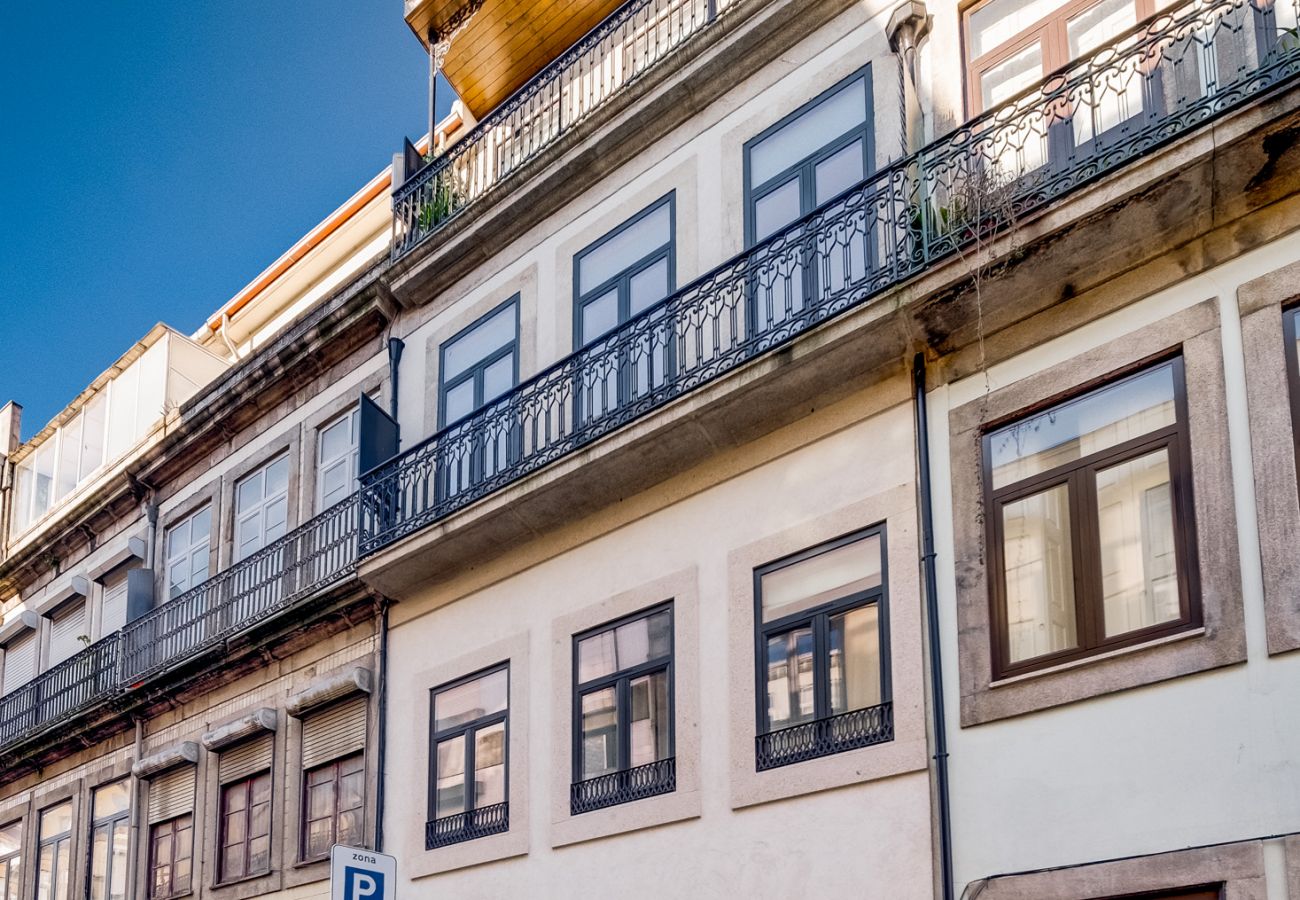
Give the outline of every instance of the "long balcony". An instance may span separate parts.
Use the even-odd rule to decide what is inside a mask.
[[[776,349],[1016,225],[1018,221],[1296,79],[1300,72],[1300,39],[1271,25],[1275,11],[1248,0],[1202,1],[1178,4],[898,163],[879,171],[783,231],[719,266],[605,337],[540,372],[499,400],[417,444],[364,476],[360,549],[363,558],[413,534]],[[399,220],[439,206],[399,206]],[[437,213],[414,233],[426,235],[444,220]],[[449,172],[452,160],[431,171]]]

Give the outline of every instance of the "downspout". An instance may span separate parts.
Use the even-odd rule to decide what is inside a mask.
[[[389,361],[389,370],[391,389],[390,404],[390,415],[394,421],[397,421],[398,413],[398,388],[399,366],[404,344],[400,339],[389,337],[387,346]]]
[[[236,362],[240,359],[238,352],[228,335],[227,328],[230,321],[230,316],[228,312],[222,314],[222,316],[219,333],[230,354],[232,362]]]
[[[385,779],[386,747],[388,644],[389,622],[389,601],[386,597],[382,601],[380,620],[378,682],[378,731],[376,751],[377,763],[375,852],[383,852],[384,836]]]
[[[141,780],[132,771],[131,777],[131,794],[132,800],[129,823],[130,832],[128,846],[137,850],[128,855],[127,884],[132,886],[132,896],[138,875],[138,851],[141,846],[141,793],[140,786]],[[132,768],[142,758],[144,733],[144,720],[136,716]]]
[[[914,358],[913,371],[918,488],[920,496],[921,560],[926,606],[931,696],[933,712],[934,755],[939,827],[940,872],[943,900],[954,900],[955,892],[953,869],[948,756],[940,640],[938,621],[939,614],[934,539],[925,364],[924,353],[917,353]]]

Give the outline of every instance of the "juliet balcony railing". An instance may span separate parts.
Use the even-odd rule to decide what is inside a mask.
[[[357,559],[358,497],[355,493],[273,543],[172,600],[166,602],[0,699],[0,751],[55,727],[111,698],[128,695],[153,677],[188,662],[198,655],[303,602],[354,573]]]
[[[630,0],[485,117],[461,140],[413,174],[394,194],[394,229],[391,256],[398,260],[457,215],[555,143],[573,127],[703,31],[740,0]]]
[[[1262,6],[1252,0],[1198,0],[1175,5],[911,156],[880,170],[775,235],[714,269],[600,339],[521,383],[504,397],[408,449],[363,477],[360,552],[368,555],[538,470],[898,285],[962,250],[1012,227],[1023,217],[1300,76],[1300,39],[1278,23],[1295,21],[1295,7]]]
[[[892,704],[885,703],[757,735],[755,739],[755,763],[758,772],[837,753],[891,741],[894,736],[894,728]]]

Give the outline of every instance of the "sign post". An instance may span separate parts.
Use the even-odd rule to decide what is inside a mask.
[[[331,851],[331,900],[395,900],[396,866],[395,857],[363,849],[334,845]]]

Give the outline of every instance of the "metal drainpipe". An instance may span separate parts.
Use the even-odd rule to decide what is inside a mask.
[[[129,824],[130,833],[128,843],[129,847],[138,849],[141,845],[140,841],[141,821],[141,800],[140,779],[131,773],[131,794],[132,800]],[[142,756],[144,732],[144,719],[135,717],[135,731],[133,764],[138,763]],[[127,884],[131,886],[131,894],[134,895],[134,889],[138,876],[138,852],[130,852],[127,861]]]
[[[939,823],[940,864],[943,900],[953,900],[955,893],[953,869],[948,757],[940,639],[938,624],[938,604],[933,522],[932,494],[928,439],[928,417],[926,401],[925,361],[923,353],[916,353],[913,366],[915,427],[917,435],[917,459],[922,545],[922,564],[928,624],[927,630],[933,715],[934,755]]]
[[[398,414],[398,386],[399,366],[404,346],[404,342],[397,338],[389,338],[387,347],[388,351],[391,389],[390,406],[390,415],[396,422]]]
[[[388,640],[389,622],[389,601],[385,597],[382,602],[380,625],[379,667],[378,682],[378,731],[376,752],[377,764],[375,852],[383,852],[384,832],[385,778],[387,699]]]

